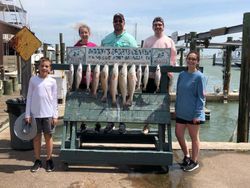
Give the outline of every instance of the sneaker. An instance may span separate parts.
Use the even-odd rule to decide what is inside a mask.
[[[42,163],[40,159],[39,161],[38,158],[34,163],[34,164],[31,168],[31,172],[36,172],[42,167]]]
[[[121,134],[125,134],[126,132],[126,125],[124,123],[120,123],[119,126],[118,132]]]
[[[190,163],[191,159],[190,157],[184,156],[183,160],[181,161],[183,162],[178,164],[182,167],[180,168],[182,168],[186,166]]]
[[[86,124],[84,123],[82,123],[80,127],[80,129],[81,133],[86,132],[87,128]]]
[[[198,168],[199,168],[199,163],[197,162],[192,161],[194,160],[190,160],[190,162],[187,166],[183,167],[183,170],[186,171],[190,172]]]
[[[101,126],[101,124],[99,122],[95,124],[95,132],[100,132]]]
[[[149,127],[148,123],[147,125],[146,123],[143,128],[143,134],[148,134],[150,130]]]
[[[52,160],[53,159],[50,159],[46,161],[46,170],[47,172],[51,172],[54,171],[55,167],[54,168],[54,164]]]
[[[104,131],[104,133],[111,133],[115,127],[113,122],[109,122],[105,128]]]

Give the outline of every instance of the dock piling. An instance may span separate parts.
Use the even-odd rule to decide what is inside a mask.
[[[242,40],[243,44],[242,49],[242,59],[241,68],[240,85],[239,102],[238,121],[237,138],[237,142],[248,142],[249,138],[248,136],[249,132],[249,123],[250,113],[249,115],[250,109],[250,78],[249,74],[250,70],[250,12],[244,14],[243,23],[243,27]]]

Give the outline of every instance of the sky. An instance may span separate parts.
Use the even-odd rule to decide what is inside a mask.
[[[100,45],[102,39],[109,33],[113,31],[113,14],[120,12],[125,16],[126,23],[125,27],[127,31],[136,37],[138,44],[143,40],[153,34],[152,27],[152,20],[157,16],[161,16],[165,21],[165,31],[166,35],[170,35],[176,31],[181,35],[194,31],[198,33],[203,32],[222,27],[228,27],[242,24],[243,20],[243,14],[250,11],[250,4],[249,0],[194,0],[190,1],[150,0],[66,0],[42,0],[38,1],[22,0],[22,6],[27,12],[27,18],[30,28],[41,41],[45,43],[55,44],[59,44],[59,33],[63,33],[63,42],[68,46],[73,46],[79,39],[77,24],[84,23],[90,26],[91,30],[91,34],[90,41]],[[242,33],[232,34],[224,37],[215,37],[212,42],[225,42],[227,36],[232,36],[235,40],[241,37]]]

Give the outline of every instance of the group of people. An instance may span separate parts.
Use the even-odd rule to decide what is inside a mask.
[[[184,171],[191,171],[199,167],[198,159],[200,147],[199,133],[200,125],[205,122],[205,114],[204,110],[205,102],[205,85],[204,76],[199,70],[199,54],[195,51],[190,51],[186,58],[187,66],[187,70],[180,73],[177,81],[176,102],[175,108],[176,114],[176,127],[175,131],[177,139],[183,152],[184,156],[182,163],[179,164]],[[51,61],[45,57],[40,60],[39,71],[39,75],[31,77],[28,91],[26,109],[25,120],[27,123],[31,123],[32,119],[31,117],[35,118],[37,126],[37,134],[33,141],[35,157],[34,165],[31,168],[31,172],[35,172],[42,167],[42,162],[40,158],[41,150],[41,135],[43,131],[45,139],[47,155],[46,160],[46,171],[50,172],[54,170],[54,164],[52,158],[53,143],[52,134],[57,122],[58,115],[57,102],[57,88],[56,81],[49,76],[51,69]],[[101,46],[108,47],[138,47],[137,43],[133,36],[126,32],[125,27],[125,19],[122,13],[118,13],[113,16],[113,23],[114,31],[106,36],[101,42]],[[165,26],[164,21],[161,17],[155,17],[152,23],[152,28],[155,34],[144,40],[143,47],[148,48],[171,48],[171,65],[175,66],[176,60],[176,50],[175,45],[172,39],[164,34],[164,30]],[[82,24],[79,28],[79,35],[81,39],[74,46],[80,46],[93,47],[98,46],[94,43],[89,41],[89,37],[91,32],[89,26]],[[150,78],[147,88],[147,92],[155,91],[154,78],[154,73],[150,73]],[[190,155],[185,136],[185,130],[188,129],[192,144],[192,155]],[[104,130],[107,133],[113,130],[114,126],[114,122],[109,122]],[[121,122],[119,126],[119,133],[126,133],[126,128],[125,124]],[[169,82],[171,82],[173,77],[172,73],[168,73]]]

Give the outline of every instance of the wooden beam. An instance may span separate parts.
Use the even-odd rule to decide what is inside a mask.
[[[197,39],[205,39],[213,37],[218,36],[229,34],[242,32],[243,28],[243,24],[229,27],[224,27],[220,28],[212,29],[210,31],[199,33],[195,36],[197,36]],[[186,40],[186,38],[190,38],[191,37],[190,34],[187,34],[179,36],[177,38],[178,41],[182,40]]]
[[[249,119],[250,113],[249,115],[250,107],[250,78],[249,74],[250,70],[250,12],[244,14],[243,23],[243,33],[242,37],[243,41],[242,52],[242,59],[241,68],[240,85],[239,102],[238,121],[237,138],[237,142],[248,142],[249,138],[248,139],[249,129]]]

